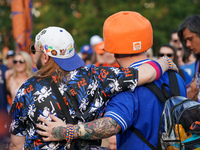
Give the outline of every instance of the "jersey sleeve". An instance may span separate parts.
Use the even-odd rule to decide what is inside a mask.
[[[137,112],[138,105],[137,101],[134,100],[134,94],[131,92],[126,91],[126,92],[119,93],[119,94],[112,98],[112,99],[108,104],[104,117],[110,117],[116,121],[121,127],[123,132],[132,125],[135,119]]]

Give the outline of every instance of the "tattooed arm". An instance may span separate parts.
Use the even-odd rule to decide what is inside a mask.
[[[109,117],[103,117],[105,118],[98,119],[84,124],[78,125],[74,125],[74,139],[84,139],[93,140],[106,138],[119,133],[121,130],[121,126],[113,119]]]
[[[109,117],[105,117],[100,119],[99,119],[83,124],[74,125],[74,139],[85,139],[92,140],[106,138],[118,133],[121,131],[121,126],[113,119]],[[55,141],[64,140],[66,136],[66,127],[67,125],[60,119],[53,115],[50,115],[50,116],[54,122],[51,122],[41,117],[40,116],[39,120],[45,123],[47,126],[39,124],[37,124],[37,127],[43,130],[45,131],[37,130],[37,133],[46,137],[43,137],[43,140],[46,141]]]

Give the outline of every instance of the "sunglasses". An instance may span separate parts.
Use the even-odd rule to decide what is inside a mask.
[[[36,50],[34,44],[30,47],[30,50],[33,55],[34,53],[35,55],[36,51],[41,52],[43,51]]]
[[[179,41],[177,40],[173,40],[173,42],[177,43]]]
[[[172,57],[174,55],[172,54],[167,54],[159,53],[159,56],[162,57],[166,55],[168,57]]]
[[[182,48],[178,48],[177,50],[182,50]]]
[[[19,62],[21,64],[25,63],[25,60],[20,60],[16,61],[18,60],[13,60],[13,63],[16,64]]]

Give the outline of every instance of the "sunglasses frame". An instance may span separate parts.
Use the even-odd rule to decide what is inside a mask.
[[[167,54],[159,53],[159,56],[162,57],[166,55],[167,57],[171,57],[175,54]]]
[[[25,60],[13,60],[14,65],[15,64],[20,63],[21,64],[25,63]]]
[[[34,44],[30,46],[30,50],[32,54],[35,54],[37,52],[41,52],[43,51],[35,50],[35,48]]]

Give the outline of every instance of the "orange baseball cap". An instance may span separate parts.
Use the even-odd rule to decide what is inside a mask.
[[[104,47],[105,51],[107,51],[111,53],[120,54],[135,54],[143,52],[148,50],[153,44],[153,32],[151,24],[148,19],[147,19],[140,14],[136,12],[130,11],[122,11],[117,13],[116,13],[107,18],[104,23],[103,29]]]
[[[103,41],[101,42],[96,45],[95,45],[94,49],[96,53],[101,55],[102,53],[103,55],[105,51],[104,50],[103,44],[104,42]]]

